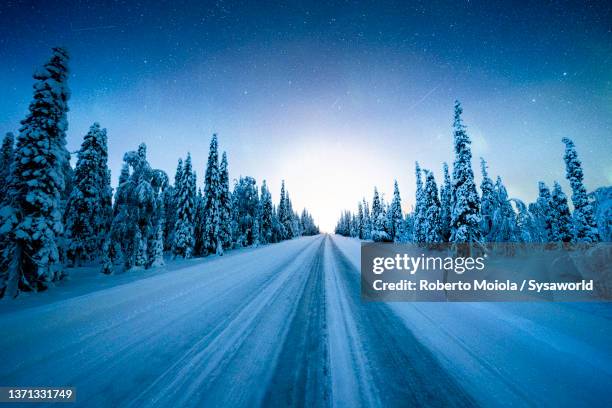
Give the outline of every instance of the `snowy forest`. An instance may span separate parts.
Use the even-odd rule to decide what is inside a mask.
[[[534,243],[588,243],[612,241],[612,187],[601,187],[590,193],[585,189],[583,169],[573,141],[568,138],[561,139],[566,148],[563,158],[565,165],[565,175],[571,187],[572,212],[566,195],[557,181],[551,189],[542,180],[538,184],[538,199],[529,205],[517,198],[510,198],[500,176],[495,181],[489,176],[487,162],[481,157],[480,166],[482,177],[479,194],[474,178],[472,167],[471,141],[462,120],[462,106],[456,101],[454,109],[453,135],[455,156],[451,177],[448,164],[443,162],[443,179],[439,189],[432,171],[422,169],[416,161],[416,194],[414,207],[410,213],[404,215],[397,181],[395,181],[392,200],[387,204],[375,187],[371,204],[364,199],[358,203],[356,212],[346,211],[341,214],[335,230],[337,234],[378,242],[453,243],[476,243],[481,244],[503,242]]]
[[[147,146],[141,143],[136,150],[125,153],[117,187],[113,191],[108,163],[107,132],[97,123],[93,124],[84,138],[73,169],[70,163],[71,154],[66,147],[67,116],[70,93],[68,85],[68,52],[62,48],[53,48],[51,58],[34,75],[34,92],[27,117],[23,119],[17,137],[8,132],[2,141],[0,164],[0,297],[16,297],[20,291],[40,291],[67,276],[66,267],[87,264],[97,265],[104,274],[163,266],[165,254],[177,259],[222,254],[229,249],[277,242],[304,235],[315,235],[320,232],[311,215],[304,209],[300,215],[294,210],[283,180],[279,202],[276,206],[264,180],[259,188],[255,179],[247,176],[238,178],[230,190],[227,153],[219,154],[217,134],[212,136],[203,182],[199,188],[190,154],[179,160],[173,184],[165,172],[155,168],[147,161]]]

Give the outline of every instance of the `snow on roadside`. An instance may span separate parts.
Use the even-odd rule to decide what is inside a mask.
[[[470,303],[404,303],[389,303],[395,312],[424,344],[438,355],[441,363],[484,405],[523,405],[529,402],[538,405],[573,405],[612,406],[612,396],[609,391],[612,380],[612,324],[610,303]],[[357,274],[360,267],[360,242],[354,239],[332,236],[338,246],[352,262]]]
[[[173,259],[167,255],[165,265],[161,267],[139,270],[121,271],[111,275],[101,273],[101,265],[90,265],[66,269],[68,276],[61,281],[55,283],[46,291],[35,293],[22,292],[16,299],[4,298],[0,299],[0,315],[46,304],[65,300],[98,291],[122,285],[172,272],[199,265],[206,267],[221,260],[248,253],[259,249],[272,247],[279,244],[270,244],[265,246],[241,248],[226,251],[223,256],[210,256],[202,258],[181,259]]]

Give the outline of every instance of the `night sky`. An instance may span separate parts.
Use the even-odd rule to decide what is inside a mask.
[[[442,161],[452,161],[452,109],[455,98],[462,101],[475,159],[483,155],[489,162],[491,176],[502,175],[511,196],[531,201],[537,194],[537,181],[564,180],[562,136],[573,137],[584,165],[587,189],[612,184],[612,6],[603,2],[498,2],[494,1],[412,2],[294,2],[284,7],[263,2],[140,2],[3,2],[0,8],[0,132],[16,131],[32,96],[32,71],[49,57],[51,46],[65,45],[71,53],[69,148],[75,152],[92,122],[97,121],[108,129],[111,172],[116,183],[123,153],[146,141],[151,164],[174,176],[177,158],[191,151],[201,187],[211,133],[219,133],[220,147],[228,152],[231,178],[246,175],[268,180],[277,202],[281,178],[285,178],[295,208],[308,207],[325,230],[331,230],[341,209],[351,208],[376,185],[390,198],[394,177],[399,181],[406,211],[414,200],[414,160],[440,177]]]

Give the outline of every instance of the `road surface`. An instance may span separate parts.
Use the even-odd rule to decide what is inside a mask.
[[[326,235],[288,241],[225,257],[210,258],[187,267],[54,302],[0,314],[0,386],[72,386],[77,388],[77,405],[90,407],[107,406],[117,407],[180,406],[209,407],[297,406],[378,407],[413,406],[546,405],[547,398],[537,399],[533,388],[512,377],[482,352],[487,345],[469,347],[469,342],[453,338],[453,327],[436,327],[425,334],[420,330],[423,311],[406,304],[361,303],[358,264],[358,242]],[[609,345],[590,344],[590,362],[572,375],[596,369],[597,378],[584,377],[589,383],[582,392],[559,387],[559,378],[549,380],[533,377],[541,387],[563,388],[572,401],[603,403],[611,379]],[[605,315],[596,322],[608,336],[611,322]],[[545,349],[545,344],[535,344],[530,350]],[[441,346],[440,339],[446,335],[450,340]],[[463,320],[463,328],[471,324]]]

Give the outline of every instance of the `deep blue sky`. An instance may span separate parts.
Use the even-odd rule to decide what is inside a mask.
[[[0,132],[16,131],[31,99],[32,71],[48,57],[50,46],[65,45],[72,54],[69,147],[76,151],[91,122],[98,121],[109,130],[110,165],[115,183],[123,153],[146,141],[151,163],[173,176],[177,158],[191,151],[198,174],[203,175],[210,135],[218,131],[222,148],[228,151],[231,176],[248,175],[267,179],[277,197],[281,178],[285,178],[296,207],[308,206],[325,229],[331,228],[340,209],[353,206],[363,194],[370,196],[374,184],[389,196],[394,178],[398,179],[407,210],[414,197],[413,161],[440,174],[441,161],[452,161],[451,123],[453,99],[462,100],[469,133],[473,137],[475,158],[482,155],[489,161],[491,175],[502,174],[511,196],[530,200],[536,196],[538,179],[551,183],[564,178],[562,136],[573,137],[585,166],[587,188],[612,184],[612,6],[605,3],[563,2],[430,1],[418,2],[294,2],[284,7],[264,2],[141,2],[6,2],[0,6]]]

